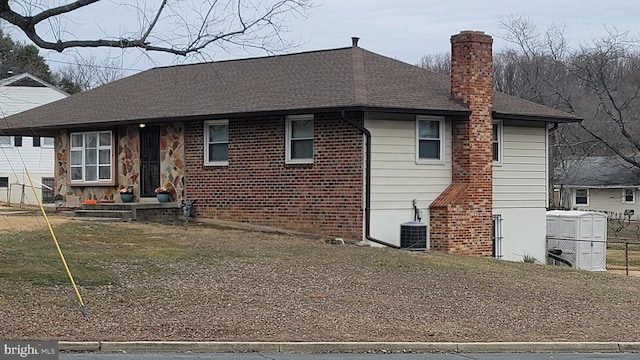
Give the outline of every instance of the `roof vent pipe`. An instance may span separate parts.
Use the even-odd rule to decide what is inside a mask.
[[[358,37],[353,37],[351,38],[352,40],[352,47],[358,47],[358,42],[360,38]]]

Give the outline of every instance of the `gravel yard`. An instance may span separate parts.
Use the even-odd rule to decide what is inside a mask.
[[[604,273],[592,273],[532,264],[506,262],[433,253],[422,253],[344,245],[330,245],[318,237],[195,225],[183,226],[125,223],[98,224],[54,219],[57,235],[83,296],[90,317],[84,318],[75,305],[74,296],[42,221],[3,216],[1,223],[13,224],[0,233],[0,339],[110,340],[311,341],[614,341],[637,341],[640,337],[640,279]]]

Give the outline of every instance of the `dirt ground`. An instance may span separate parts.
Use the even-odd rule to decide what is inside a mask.
[[[48,243],[38,249],[34,247],[47,235],[0,236],[0,280],[0,339],[44,339],[88,341],[167,340],[251,341],[582,341],[637,341],[640,337],[640,278],[539,265],[463,257],[438,253],[407,252],[390,249],[359,247],[352,244],[330,245],[318,237],[197,225],[181,226],[129,223],[105,224],[78,221],[56,215],[51,222],[62,224],[56,230],[78,282],[90,317],[84,318],[74,304],[74,295]],[[41,226],[42,219],[12,215],[0,217],[10,230]],[[24,252],[38,254],[36,260]]]
[[[46,227],[46,221],[39,209],[5,208],[0,208],[0,232],[15,231],[20,231],[32,229],[44,226]],[[51,224],[55,225],[70,221],[72,221],[72,217],[53,214],[48,217]]]

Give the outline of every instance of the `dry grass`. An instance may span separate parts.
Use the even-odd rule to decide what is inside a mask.
[[[58,237],[82,291],[90,316],[86,320],[74,306],[72,292],[44,228],[33,231],[0,235],[0,339],[115,340],[363,341],[634,341],[640,338],[640,278],[594,273],[530,264],[505,262],[433,253],[416,253],[387,249],[330,245],[318,238],[191,225],[187,227],[120,223],[111,225],[71,222],[56,225]]]

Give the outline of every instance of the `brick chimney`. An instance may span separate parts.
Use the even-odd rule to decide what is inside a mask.
[[[467,104],[471,113],[468,117],[453,117],[452,122],[452,184],[430,205],[430,236],[432,248],[467,255],[492,256],[492,174],[493,170],[492,141],[493,70],[492,53],[492,38],[483,32],[475,31],[464,31],[451,37],[451,92],[453,98]]]

